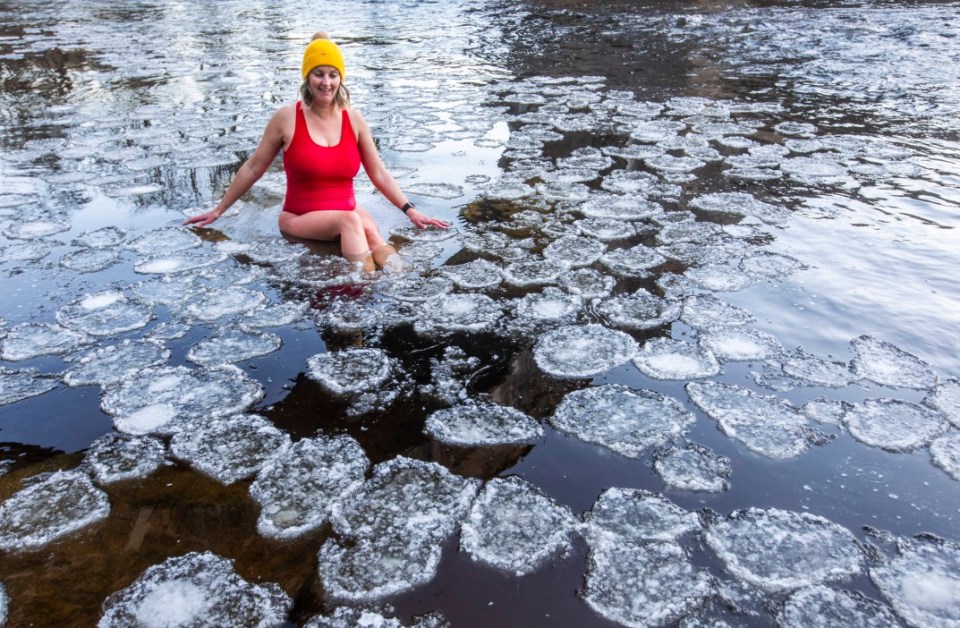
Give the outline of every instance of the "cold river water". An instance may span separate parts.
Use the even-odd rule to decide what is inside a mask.
[[[960,626],[960,241],[960,4],[953,2],[356,1],[336,2],[0,1],[0,618],[8,626],[838,626]],[[302,48],[322,28],[342,46],[353,103],[369,121],[384,161],[421,211],[452,222],[451,229],[418,231],[360,175],[356,193],[403,256],[404,266],[366,275],[338,256],[336,245],[287,240],[275,226],[286,186],[280,159],[242,200],[208,229],[183,228],[184,218],[213,207],[278,106],[296,100]]]

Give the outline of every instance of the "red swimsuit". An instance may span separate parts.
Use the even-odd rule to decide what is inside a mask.
[[[361,163],[359,148],[346,110],[344,110],[340,143],[335,146],[329,147],[318,146],[310,137],[302,107],[299,101],[296,105],[296,125],[292,141],[283,154],[283,161],[287,182],[287,187],[283,210],[296,214],[328,210],[353,210],[356,205],[353,180],[359,171]]]

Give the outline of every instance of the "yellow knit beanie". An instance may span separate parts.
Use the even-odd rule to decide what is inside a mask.
[[[337,69],[342,81],[345,77],[345,67],[343,55],[337,45],[329,39],[326,33],[321,31],[314,34],[313,39],[304,52],[302,64],[302,78],[306,79],[311,70],[321,65],[328,65]]]

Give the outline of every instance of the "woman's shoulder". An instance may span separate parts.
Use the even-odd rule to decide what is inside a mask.
[[[365,119],[359,110],[358,110],[352,106],[347,106],[344,110],[350,118],[352,124],[356,125],[358,123],[366,123]]]

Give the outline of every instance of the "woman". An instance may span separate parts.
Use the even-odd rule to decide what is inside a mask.
[[[240,168],[218,205],[211,211],[187,219],[184,224],[206,226],[215,221],[263,175],[281,149],[287,181],[285,201],[277,223],[283,233],[302,239],[327,241],[339,239],[342,255],[349,260],[360,262],[367,271],[383,267],[396,250],[384,240],[370,214],[356,203],[353,182],[361,164],[374,186],[419,228],[431,226],[446,228],[448,223],[422,214],[409,201],[380,159],[369,126],[361,114],[350,106],[349,90],[344,86],[345,68],[342,53],[324,32],[317,32],[304,52],[302,64],[301,102],[281,107],[271,118],[255,151]]]

